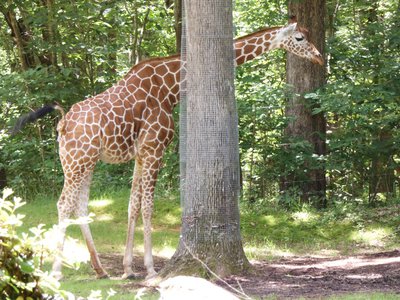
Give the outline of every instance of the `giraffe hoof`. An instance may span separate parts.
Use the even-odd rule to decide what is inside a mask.
[[[157,277],[158,273],[154,271],[150,273],[145,277],[145,280],[153,279],[153,278]]]
[[[110,276],[106,273],[101,273],[103,274],[97,274],[96,277],[98,279],[108,279],[109,277]]]
[[[61,281],[63,278],[63,277],[62,273],[57,271],[58,272],[52,272],[51,274],[57,281]]]
[[[133,280],[138,278],[134,275],[136,274],[130,273],[131,274],[124,273],[122,276],[122,280]]]

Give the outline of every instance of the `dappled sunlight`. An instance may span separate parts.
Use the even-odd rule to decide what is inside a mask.
[[[158,201],[155,203],[154,214],[152,219],[152,223],[155,227],[159,226],[166,227],[177,226],[181,224],[181,208],[179,203],[174,202]]]
[[[85,263],[90,261],[90,256],[86,246],[78,240],[67,237],[65,242],[64,247],[63,255],[66,261],[71,264],[74,265],[81,263]]]
[[[176,247],[172,247],[167,245],[164,245],[162,248],[156,247],[154,249],[153,254],[160,257],[169,259],[170,258],[172,257],[176,250]]]
[[[321,249],[315,253],[315,255],[323,257],[333,257],[338,256],[340,255],[340,251],[336,249]]]
[[[345,276],[346,278],[355,279],[368,279],[366,280],[374,279],[378,279],[383,278],[383,275],[381,274],[377,274],[373,273],[371,274],[353,274]]]
[[[97,200],[93,200],[89,202],[89,207],[96,208],[103,208],[111,205],[114,204],[114,200],[110,199],[99,199]]]
[[[175,251],[178,245],[179,241],[179,232],[173,232],[165,230],[154,230],[152,236],[154,243],[153,247],[154,251],[158,253],[159,254],[156,255],[170,258]]]
[[[396,257],[364,257],[366,258],[360,257],[350,257],[348,258],[329,261],[325,261],[318,263],[311,264],[305,265],[302,261],[303,258],[300,258],[298,264],[272,264],[271,267],[290,269],[319,268],[317,269],[337,268],[350,269],[359,268],[367,266],[372,266],[383,265],[387,264],[400,263],[400,257],[398,256]]]
[[[297,224],[304,223],[312,222],[316,220],[317,220],[318,216],[314,213],[309,212],[305,211],[300,211],[302,212],[296,212],[292,214],[292,218],[294,219],[294,224],[299,225]]]
[[[244,246],[244,250],[246,254],[246,255],[249,259],[260,260],[266,259],[269,257],[287,257],[294,256],[294,253],[285,249],[280,248],[276,245],[270,241],[267,241],[263,244],[255,244],[245,243]]]
[[[90,257],[89,253],[85,244],[78,240],[67,236],[65,240],[64,246],[64,250],[62,254],[65,260],[69,264],[73,265],[77,265],[80,263],[85,263],[89,261]],[[53,253],[57,253],[57,244],[59,232],[54,226],[53,228],[46,232],[44,237],[44,241],[45,247],[49,249]],[[53,259],[52,256],[48,258]]]
[[[181,220],[180,215],[176,215],[169,213],[168,213],[163,216],[163,223],[167,225],[173,225],[180,224],[181,222]]]
[[[393,232],[390,228],[380,227],[381,228],[365,229],[360,230],[356,231],[353,231],[350,236],[350,239],[356,242],[364,244],[368,246],[378,247],[382,247],[386,245],[386,240],[391,236]]]
[[[111,214],[104,213],[102,214],[101,214],[97,216],[96,217],[96,221],[110,221],[114,220],[114,216]]]
[[[275,216],[271,215],[267,215],[262,217],[262,220],[266,222],[266,224],[270,226],[274,226],[277,225],[278,222]]]

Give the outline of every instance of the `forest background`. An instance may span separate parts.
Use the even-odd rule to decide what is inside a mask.
[[[236,69],[236,98],[238,103],[242,197],[241,201],[255,208],[274,202],[289,208],[318,203],[310,192],[305,198],[302,187],[310,181],[311,170],[324,169],[326,183],[325,206],[334,206],[340,203],[362,203],[376,206],[398,200],[400,164],[400,113],[400,1],[332,0],[326,2],[326,86],[305,95],[303,104],[313,114],[323,114],[326,121],[326,132],[321,137],[328,147],[323,155],[315,154],[312,144],[304,138],[287,136],[284,131],[293,116],[286,115],[290,88],[286,83],[285,52],[280,50],[268,53]],[[17,0],[1,2],[0,10],[0,184],[14,188],[15,193],[26,199],[33,199],[38,195],[52,193],[56,198],[61,191],[63,179],[58,154],[56,127],[57,116],[49,117],[25,128],[23,132],[12,137],[9,130],[19,116],[46,103],[57,101],[67,108],[79,101],[103,91],[117,81],[136,63],[144,58],[165,56],[176,53],[180,46],[177,38],[179,15],[176,10],[178,1],[167,0],[95,1]],[[243,0],[236,1],[234,15],[235,33],[237,37],[250,33],[260,28],[287,24],[287,1],[267,1]],[[130,187],[133,164],[111,165],[99,163],[94,174],[93,192]],[[157,185],[158,189],[177,191],[179,186],[179,172],[178,133],[168,149]],[[282,186],[282,178],[289,178],[293,184]],[[175,112],[176,125],[179,117],[179,107]]]

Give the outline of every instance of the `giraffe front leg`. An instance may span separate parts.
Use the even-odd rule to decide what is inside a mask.
[[[141,191],[142,163],[138,158],[135,163],[134,173],[131,192],[129,205],[128,220],[128,228],[127,235],[125,252],[123,260],[124,273],[121,279],[134,279],[135,277],[134,273],[132,269],[133,253],[133,246],[135,226],[138,217],[140,212],[141,204]]]

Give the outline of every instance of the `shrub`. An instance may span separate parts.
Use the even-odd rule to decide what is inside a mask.
[[[31,228],[29,233],[18,234],[17,230],[22,224],[23,215],[17,213],[16,210],[26,203],[17,197],[10,198],[12,191],[6,188],[0,198],[0,298],[3,299],[57,299],[68,295],[68,293],[59,289],[59,282],[48,273],[42,270],[44,259],[50,254],[49,250],[44,241],[44,234],[46,231],[41,224],[35,228]]]

